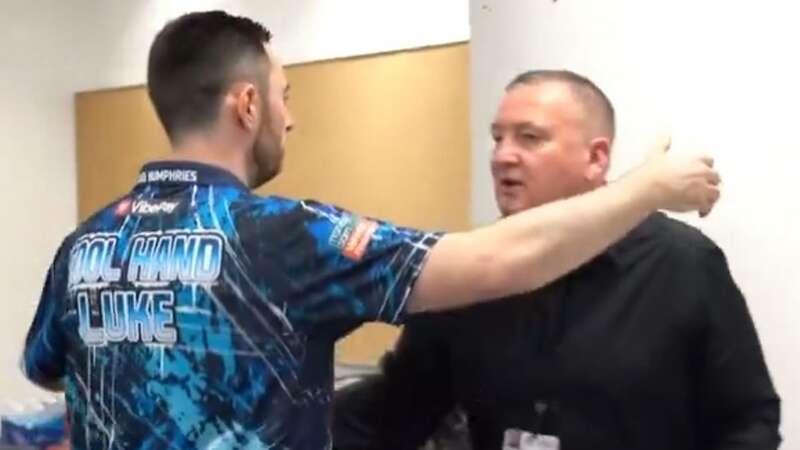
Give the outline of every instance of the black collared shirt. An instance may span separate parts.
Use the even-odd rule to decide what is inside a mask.
[[[534,293],[444,314],[418,316],[409,320],[395,351],[384,358],[384,375],[344,391],[337,398],[333,441],[339,450],[414,449],[433,433],[444,415],[458,406],[467,416],[474,449],[500,450],[505,429],[516,428],[558,436],[563,450],[774,449],[779,445],[779,404],[745,300],[732,279],[722,251],[697,230],[657,213],[601,256],[567,276]]]

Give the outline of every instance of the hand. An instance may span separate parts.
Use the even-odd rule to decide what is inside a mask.
[[[697,210],[702,218],[707,216],[712,210],[720,195],[719,185],[720,181],[719,174],[714,169],[714,159],[708,155],[698,154],[693,155],[669,152],[670,141],[666,140],[648,159],[641,167],[630,174],[640,180],[650,195],[655,209],[664,209],[676,212],[685,212]]]

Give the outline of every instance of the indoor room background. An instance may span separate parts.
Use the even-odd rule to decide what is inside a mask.
[[[3,3],[0,28],[0,162],[2,172],[0,235],[3,309],[0,343],[0,408],[24,407],[51,396],[27,384],[17,369],[22,340],[30,322],[45,273],[56,247],[82,216],[81,202],[92,204],[87,192],[122,189],[125,172],[116,174],[112,184],[103,185],[101,168],[114,166],[101,143],[115,132],[128,136],[157,130],[142,89],[148,45],[156,31],[169,19],[189,10],[219,8],[260,19],[274,32],[276,46],[298,91],[298,113],[313,118],[316,108],[339,116],[347,135],[331,121],[308,119],[290,139],[288,163],[328,177],[340,176],[344,187],[336,193],[290,178],[279,178],[276,191],[324,197],[411,225],[453,230],[491,222],[496,216],[487,161],[492,147],[488,126],[505,84],[520,71],[566,67],[597,81],[617,107],[619,130],[613,156],[614,176],[638,164],[659,133],[671,132],[678,151],[700,147],[713,152],[724,179],[723,199],[709,219],[678,216],[700,228],[726,251],[733,274],[746,296],[783,406],[783,448],[800,450],[800,267],[800,205],[796,181],[800,160],[797,132],[800,68],[796,56],[800,33],[793,4],[771,0],[757,2],[624,0],[444,0],[430,1],[288,0],[190,1],[11,0]],[[395,142],[374,142],[369,132],[392,134],[386,96],[397,95],[405,80],[421,98],[417,121],[409,104]],[[342,358],[371,362],[393,341],[396,330],[374,328],[342,348]],[[139,157],[159,154],[158,144],[136,151],[131,141],[123,157],[132,183]],[[334,164],[341,151],[354,161],[368,161],[347,174],[329,174],[319,158]],[[381,179],[389,196],[406,205],[386,206],[371,199],[372,177]],[[367,170],[393,161],[410,170],[400,175]],[[342,86],[341,93],[321,89],[314,77],[323,77],[329,85]],[[376,108],[384,113],[371,118],[360,112]],[[415,207],[405,195],[427,199]],[[140,142],[160,142],[157,133]],[[413,153],[422,149],[436,149],[430,154]],[[420,192],[405,191],[413,183]],[[117,117],[133,119],[121,125]]]

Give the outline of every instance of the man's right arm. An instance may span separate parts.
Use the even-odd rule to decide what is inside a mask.
[[[59,248],[48,272],[37,309],[32,323],[29,328],[20,364],[24,375],[33,383],[44,389],[59,392],[64,390],[63,379],[66,369],[65,349],[66,341],[61,318],[66,290],[67,263],[65,254],[67,246],[66,242]]]
[[[468,232],[447,234],[431,250],[414,287],[408,307],[409,312],[455,308],[487,299],[499,298],[537,289],[576,268],[601,252],[622,237],[655,210],[664,209],[680,212],[699,210],[702,216],[709,212],[718,198],[719,177],[712,168],[713,162],[707,157],[676,155],[665,152],[654,156],[640,168],[608,186],[571,198],[544,205],[503,219],[492,225]]]

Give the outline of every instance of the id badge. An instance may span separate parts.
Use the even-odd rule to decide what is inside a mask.
[[[503,450],[560,450],[560,440],[554,436],[539,434],[535,434],[525,431],[517,429],[507,429],[504,435]]]

